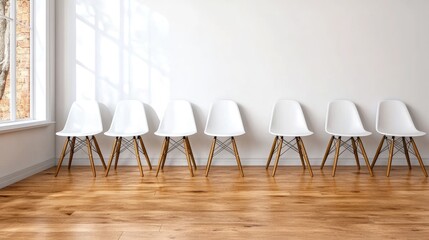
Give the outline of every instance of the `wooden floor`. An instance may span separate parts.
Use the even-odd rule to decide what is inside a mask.
[[[145,168],[145,178],[140,177],[137,167],[120,167],[117,172],[112,171],[108,178],[102,177],[102,168],[97,168],[98,178],[93,178],[89,167],[73,167],[69,173],[66,167],[62,169],[58,177],[54,178],[54,168],[50,169],[6,188],[0,190],[0,239],[7,239],[206,239],[378,239],[429,239],[429,199],[428,182],[417,165],[410,173],[405,167],[394,167],[390,178],[385,177],[385,167],[375,168],[375,177],[371,178],[364,167],[359,174],[355,167],[338,166],[336,178],[332,178],[329,166],[323,172],[314,167],[315,177],[311,177],[299,167],[279,167],[276,177],[272,178],[263,167],[244,167],[245,177],[241,178],[236,167],[212,167],[209,178],[204,178],[204,168],[199,168],[194,179],[190,177],[187,167],[166,167],[157,179],[154,170],[150,172]]]

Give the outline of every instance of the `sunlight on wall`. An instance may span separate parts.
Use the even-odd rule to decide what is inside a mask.
[[[124,99],[136,99],[149,104],[159,113],[164,109],[170,97],[169,60],[168,62],[169,34],[170,28],[168,20],[160,14],[150,9],[144,4],[137,0],[111,1],[76,0],[76,99],[94,99],[104,104],[113,110],[118,101]]]

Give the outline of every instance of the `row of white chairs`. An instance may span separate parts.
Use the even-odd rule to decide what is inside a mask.
[[[323,168],[329,155],[334,152],[334,162],[331,176],[335,176],[339,156],[345,151],[351,151],[354,155],[358,169],[360,169],[359,154],[361,154],[371,176],[373,176],[372,170],[381,152],[389,150],[388,164],[386,176],[390,175],[393,155],[399,152],[404,152],[409,169],[411,169],[410,154],[414,154],[419,162],[424,175],[428,176],[417,147],[413,138],[426,134],[416,129],[406,106],[403,102],[396,100],[386,100],[379,103],[377,111],[376,131],[383,135],[371,165],[360,137],[372,134],[364,128],[355,104],[347,100],[336,100],[329,103],[326,116],[325,129],[328,134],[332,135],[328,143],[321,166]],[[69,153],[69,170],[73,159],[73,153],[86,146],[94,178],[96,174],[92,153],[96,152],[99,156],[105,171],[105,176],[108,176],[111,165],[114,159],[116,170],[120,153],[133,147],[141,177],[144,176],[142,165],[140,159],[140,153],[145,156],[149,169],[153,169],[142,138],[149,130],[144,105],[136,100],[126,100],[119,102],[116,107],[110,129],[104,134],[115,138],[107,166],[95,136],[103,131],[98,102],[86,100],[80,100],[73,103],[63,130],[56,134],[67,137],[58,164],[55,177],[59,172],[65,157]],[[294,150],[299,154],[303,168],[308,170],[310,175],[314,176],[302,137],[314,134],[308,128],[301,106],[297,101],[289,100],[279,100],[275,105],[272,112],[269,131],[275,137],[266,164],[266,169],[270,167],[271,159],[276,155],[272,176],[275,176],[280,157],[289,150]],[[191,104],[184,100],[174,100],[169,103],[163,117],[155,134],[164,137],[157,169],[156,176],[163,170],[168,153],[175,149],[182,151],[186,156],[191,177],[197,168],[189,139],[197,130]],[[235,156],[241,176],[244,174],[235,140],[235,137],[245,134],[244,128],[239,109],[236,103],[231,100],[221,100],[214,103],[211,108],[207,120],[204,133],[213,137],[205,173],[207,177],[214,156],[225,150],[231,153]]]

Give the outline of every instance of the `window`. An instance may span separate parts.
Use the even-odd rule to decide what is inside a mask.
[[[0,0],[0,124],[33,119],[33,102],[32,89],[33,85],[32,78],[32,11],[32,0]]]
[[[4,89],[0,101],[0,133],[17,130],[48,125],[54,117],[54,84],[52,80],[54,76],[55,36],[55,0],[0,0],[0,89]]]

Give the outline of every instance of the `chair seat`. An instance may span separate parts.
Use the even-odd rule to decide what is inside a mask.
[[[170,132],[156,131],[154,134],[158,136],[171,137],[177,137],[190,136],[195,134],[196,132],[197,131],[183,132]]]
[[[104,133],[106,136],[117,137],[131,137],[138,136],[146,134],[149,130],[144,106],[140,101],[136,100],[121,100],[116,106],[114,114],[109,130]]]
[[[224,137],[232,137],[239,136],[245,134],[245,131],[228,132],[222,132],[224,133],[219,132],[215,133],[217,132],[211,132],[205,131],[204,133],[209,136]]]
[[[402,101],[396,100],[384,100],[378,103],[376,122],[376,131],[381,134],[388,136],[409,137],[416,137],[425,135],[426,133],[418,130],[415,126],[407,107]]]
[[[327,130],[326,132],[329,134],[336,136],[349,137],[362,137],[371,135],[372,133],[367,131],[363,131],[349,132],[331,132]]]
[[[87,100],[78,100],[73,103],[70,109],[64,128],[60,131],[55,134],[59,136],[71,137],[75,137],[92,136],[100,133],[103,131],[103,127],[99,107],[97,101]]]
[[[329,103],[326,117],[325,126],[325,131],[329,134],[336,136],[353,137],[359,137],[368,136],[373,133],[369,132],[364,128],[360,117],[355,104],[348,100],[336,100]]]
[[[245,132],[243,124],[238,106],[234,101],[230,100],[219,100],[212,104],[210,109],[205,128],[204,133],[209,136],[226,137],[230,137],[239,136],[245,134]]]
[[[163,117],[157,130],[154,134],[158,136],[171,137],[178,137],[189,136],[197,133],[197,130],[191,104],[185,100],[173,100],[169,102],[169,103]]]
[[[101,133],[102,131],[83,132],[76,132],[65,131],[61,131],[56,133],[56,135],[60,136],[71,137],[77,137],[92,136]]]
[[[147,133],[147,131],[143,131],[133,132],[126,133],[113,131],[108,131],[104,133],[106,136],[117,137],[130,137],[139,136],[143,135]]]
[[[377,132],[379,133],[386,136],[404,137],[417,137],[426,135],[426,133],[424,132],[419,131],[405,132],[389,132],[391,133],[384,132],[380,130],[380,131]]]
[[[283,132],[270,130],[270,134],[278,136],[291,137],[296,137],[309,136],[313,134],[313,132],[309,131],[305,131],[287,132]]]

